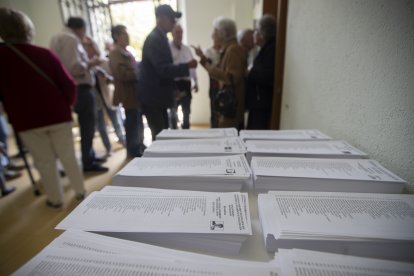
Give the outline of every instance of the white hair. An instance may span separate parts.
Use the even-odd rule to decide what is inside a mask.
[[[236,38],[237,32],[237,30],[236,25],[234,21],[228,18],[222,17],[217,17],[213,22],[213,27],[217,30],[220,37],[224,42],[226,42]]]

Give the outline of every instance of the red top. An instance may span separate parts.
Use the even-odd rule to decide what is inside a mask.
[[[48,81],[12,50],[3,43],[0,43],[0,101],[2,101],[8,116],[10,122],[17,132],[28,130],[60,123],[72,121],[71,111],[71,107],[74,103],[76,98],[76,89],[74,81],[58,59],[57,56],[47,49],[28,44],[14,44],[15,47],[22,52],[47,75],[52,79],[56,86],[55,86]]]

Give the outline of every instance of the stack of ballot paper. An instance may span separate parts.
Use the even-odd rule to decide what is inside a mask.
[[[241,130],[239,136],[243,141],[252,140],[267,140],[290,141],[323,141],[330,140],[332,138],[323,133],[318,130]]]
[[[227,138],[201,139],[164,140],[155,141],[145,150],[143,156],[146,157],[167,157],[209,156],[225,155],[246,154],[246,146],[239,137],[229,137]]]
[[[246,156],[249,162],[253,156],[297,157],[316,158],[336,158],[349,159],[368,158],[367,154],[363,152],[344,141],[277,141],[255,140],[249,140],[245,142],[247,147],[247,154]]]
[[[238,135],[237,129],[233,128],[215,128],[211,129],[164,129],[156,136],[156,140],[175,139],[197,139],[218,138],[233,137],[237,137]]]
[[[414,262],[414,256],[414,197],[410,195],[351,193],[305,192],[280,192],[272,191],[267,194],[258,194],[258,210],[267,250],[272,251],[285,248],[295,248],[329,252],[365,257]]]
[[[281,270],[280,275],[341,275],[364,276],[389,276],[414,275],[414,264],[392,261],[343,255],[339,254],[326,253],[315,251],[295,249],[289,250],[283,249],[275,254],[275,266],[279,265]]]
[[[241,191],[243,186],[251,186],[251,171],[247,161],[244,155],[229,155],[227,156],[201,157],[177,157],[171,158],[167,157],[159,158],[154,157],[142,158],[136,158],[132,160],[114,176],[112,184],[118,186],[142,187],[187,190],[219,192],[228,192]]]
[[[414,264],[342,255],[297,249],[287,250],[280,250],[275,256],[274,260],[267,262],[258,262],[235,260],[169,249],[131,241],[123,240],[86,232],[68,230],[61,235],[12,275],[132,275],[175,276],[179,275],[198,276],[215,275],[232,276],[236,275],[245,276],[262,276],[321,275],[343,275],[364,276],[368,275],[383,276],[393,276],[412,275],[414,271]]]
[[[254,188],[257,193],[262,193],[270,190],[303,191],[344,192],[383,193],[400,193],[404,190],[405,181],[382,166],[376,160],[364,159],[340,159],[300,158],[278,157],[253,157],[251,161],[251,168],[253,173],[254,183]]]
[[[62,221],[55,228],[65,230],[71,229],[103,233],[115,237],[172,247],[224,254],[237,255],[244,241],[251,235],[252,231],[248,201],[248,195],[244,193],[221,193],[186,191],[122,187],[118,188],[124,188],[114,192],[110,189],[92,193]]]
[[[118,239],[81,231],[66,231],[38,254],[12,275],[122,275],[141,275],[164,276],[197,276],[216,275],[231,276],[235,275],[248,276],[254,275],[259,276],[279,275],[280,271],[273,262],[255,262],[234,260],[168,249],[141,243]]]

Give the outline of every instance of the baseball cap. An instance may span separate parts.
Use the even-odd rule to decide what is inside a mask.
[[[175,12],[171,7],[171,6],[164,4],[165,5],[160,5],[156,8],[155,13],[156,17],[160,16],[161,15],[165,15],[172,18],[181,18],[182,14],[181,12]]]

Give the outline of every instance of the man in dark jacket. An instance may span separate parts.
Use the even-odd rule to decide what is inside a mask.
[[[171,52],[166,34],[172,31],[176,22],[176,18],[181,18],[181,12],[176,12],[168,5],[161,5],[156,8],[155,12],[157,24],[153,31],[149,34],[144,43],[143,50],[143,55],[141,67],[141,76],[139,84],[139,98],[142,104],[143,111],[147,119],[154,140],[156,135],[163,129],[168,128],[168,116],[167,109],[174,106],[174,79],[178,77],[184,77],[189,75],[189,68],[196,68],[197,64],[196,60],[192,60],[187,63],[178,64],[174,65]]]

